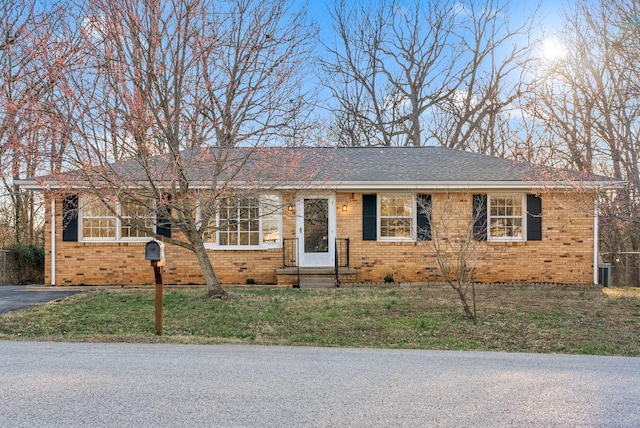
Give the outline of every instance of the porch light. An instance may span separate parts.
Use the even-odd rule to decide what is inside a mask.
[[[346,212],[348,208],[347,205],[348,204],[343,204],[342,207],[342,211],[345,212]]]
[[[290,203],[287,208],[288,211],[292,212],[294,209],[293,205]]]

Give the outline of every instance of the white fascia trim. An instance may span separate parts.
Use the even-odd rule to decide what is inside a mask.
[[[433,190],[437,191],[458,190],[504,190],[508,189],[525,190],[537,190],[541,191],[548,190],[566,190],[577,189],[598,190],[623,187],[626,182],[591,182],[575,185],[564,182],[543,182],[509,181],[487,182],[444,182],[440,181],[418,182],[407,182],[403,181],[393,182],[293,182],[288,184],[263,182],[258,185],[254,183],[232,183],[232,187],[236,189],[254,189],[289,191],[312,190],[348,191],[353,192],[373,190]],[[190,187],[196,189],[210,189],[209,185],[195,184]]]
[[[429,181],[431,182],[389,182],[379,183],[345,182],[337,183],[334,188],[337,190],[347,190],[352,191],[356,190],[385,189],[419,190],[423,189],[438,190],[479,190],[512,189],[538,190],[553,189],[585,189],[600,190],[608,188],[617,188],[626,185],[626,182],[590,182],[575,184],[564,182],[543,182],[511,181],[497,181],[483,182],[479,181],[455,182]]]
[[[361,181],[353,182],[300,182],[288,184],[264,183],[260,186],[268,189],[289,190],[312,189],[330,189],[344,191],[375,190],[421,190],[425,189],[434,190],[483,190],[506,189],[545,190],[568,189],[579,189],[598,190],[624,187],[627,183],[623,181],[607,182],[598,181],[579,183],[555,182],[513,181],[470,181],[450,182],[436,181],[414,182],[405,181],[385,182],[365,182]],[[236,187],[251,187],[246,182]]]
[[[35,180],[31,179],[26,179],[24,180],[16,180],[15,179],[14,184],[23,189],[34,190],[44,190],[45,188],[41,183]]]
[[[386,182],[364,181],[345,181],[341,182],[323,181],[279,183],[262,182],[258,183],[236,182],[229,183],[233,188],[242,189],[287,190],[315,189],[352,191],[380,189],[381,190],[393,189],[410,190],[426,189],[433,190],[469,190],[482,189],[486,190],[499,189],[537,189],[541,190],[550,189],[580,189],[597,190],[621,188],[627,185],[627,181],[594,181],[578,183],[564,182],[504,181],[428,181],[421,182],[401,181]],[[18,186],[25,189],[34,190],[61,189],[66,187],[53,182],[43,183],[36,180],[27,179],[14,181]],[[211,189],[210,183],[197,183],[193,182],[191,188],[196,189]],[[71,186],[70,189],[79,189],[86,188],[86,186]],[[146,182],[141,182],[140,186],[144,187]],[[163,183],[157,183],[161,188]]]
[[[42,182],[35,180],[15,180],[14,182],[19,188],[27,190],[43,191],[58,190],[75,190],[86,189],[90,186],[68,185],[62,185],[57,182]]]

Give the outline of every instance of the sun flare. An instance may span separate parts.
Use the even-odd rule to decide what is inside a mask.
[[[542,44],[542,54],[546,59],[551,60],[563,59],[566,55],[566,50],[562,43],[558,39],[550,37],[545,39]]]

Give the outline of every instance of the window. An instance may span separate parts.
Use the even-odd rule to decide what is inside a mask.
[[[116,239],[116,228],[117,218],[115,214],[111,212],[101,200],[96,197],[84,197],[82,200],[82,231],[84,239]]]
[[[114,208],[116,212],[111,211],[99,198],[93,196],[83,196],[81,205],[82,221],[82,238],[88,240],[124,240],[147,239],[148,235],[135,226],[140,224],[153,229],[155,222],[155,215],[148,207],[153,205],[153,199],[147,199],[141,203],[129,198],[123,198]],[[121,218],[117,217],[119,212]]]
[[[156,220],[155,213],[148,208],[153,206],[153,200],[149,198],[145,198],[138,203],[130,198],[124,198],[120,203],[121,220],[120,235],[121,239],[134,238],[146,238],[150,236],[139,228],[134,227],[136,223],[153,230]]]
[[[381,194],[363,194],[362,207],[362,240],[367,241],[422,241],[431,239],[431,194],[383,193]]]
[[[525,224],[525,220],[524,216],[525,212],[523,195],[489,195],[488,202],[488,240],[501,240],[505,241],[518,240],[524,240],[525,235],[523,227]]]
[[[414,221],[414,197],[410,194],[380,194],[379,197],[380,204],[379,227],[381,239],[413,239]]]
[[[280,238],[280,227],[281,209],[280,198],[275,195],[267,195],[262,197],[262,211],[263,213],[261,218],[262,228],[262,242],[272,244],[279,242]]]
[[[219,228],[218,232],[219,238],[219,245],[224,246],[234,246],[239,245],[243,246],[259,244],[259,205],[256,198],[225,198],[221,200],[218,220]]]
[[[204,235],[205,241],[208,247],[247,247],[272,246],[280,242],[281,216],[280,198],[276,195],[264,195],[259,197],[229,197],[221,198],[216,201],[203,202],[200,208],[200,218],[209,217],[208,222],[209,226]]]

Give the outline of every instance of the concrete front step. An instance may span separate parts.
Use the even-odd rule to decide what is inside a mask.
[[[300,268],[292,267],[276,269],[277,281],[277,285],[294,285],[298,283],[298,277],[300,280],[300,286],[304,288],[316,288],[335,287],[335,268],[331,267],[302,267]],[[341,283],[347,283],[354,282],[356,277],[356,273],[355,269],[341,267],[339,270],[339,278]]]
[[[331,288],[335,287],[335,276],[329,277],[316,277],[300,276],[300,288]]]

